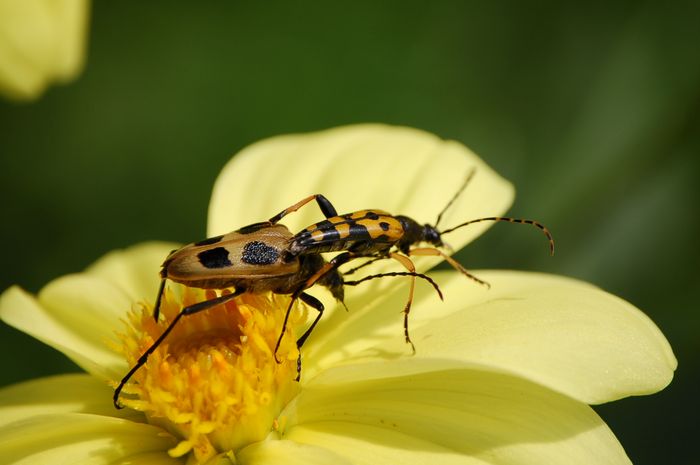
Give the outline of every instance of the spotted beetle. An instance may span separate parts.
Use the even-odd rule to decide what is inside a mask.
[[[337,257],[338,261],[347,261],[360,257],[367,257],[371,259],[357,267],[344,272],[346,276],[362,267],[379,260],[390,258],[396,260],[411,273],[415,273],[415,267],[409,256],[439,256],[446,260],[452,267],[469,278],[483,285],[491,286],[470,273],[460,263],[438,248],[445,247],[442,239],[443,235],[472,224],[486,221],[515,223],[532,225],[540,229],[549,240],[550,254],[554,255],[554,243],[551,233],[544,225],[534,220],[506,217],[487,217],[470,220],[453,227],[440,231],[438,226],[444,213],[462,193],[475,174],[474,168],[467,175],[463,183],[439,214],[434,224],[421,224],[407,216],[391,214],[381,210],[362,210],[342,215],[333,216],[308,227],[294,236],[289,247],[289,252],[295,255],[306,254],[310,252],[321,253],[337,251],[346,251]],[[415,282],[415,275],[411,282],[408,301],[404,309],[404,331],[405,339],[415,354],[415,347],[410,338],[408,330],[408,316],[413,298]],[[427,243],[434,247],[415,247],[421,243]]]
[[[171,252],[162,264],[160,275],[161,281],[155,303],[153,315],[157,322],[167,280],[202,289],[223,289],[234,287],[234,292],[183,307],[162,333],[142,355],[120,382],[114,393],[113,401],[116,408],[123,408],[119,403],[120,393],[133,374],[145,364],[148,358],[165,339],[183,316],[191,315],[224,303],[246,292],[259,293],[268,291],[280,294],[291,294],[291,299],[286,311],[284,323],[274,351],[275,358],[283,336],[294,301],[299,299],[316,310],[318,314],[312,323],[297,341],[297,347],[301,347],[316,326],[324,311],[324,305],[316,298],[304,291],[316,284],[326,287],[337,301],[344,303],[344,285],[356,285],[366,280],[387,276],[397,276],[414,275],[428,281],[443,298],[439,288],[431,278],[418,273],[384,273],[372,275],[356,281],[345,283],[337,268],[348,259],[326,261],[320,254],[310,250],[299,254],[292,254],[287,250],[293,236],[286,226],[277,223],[285,216],[297,210],[314,199],[325,217],[337,216],[335,209],[323,195],[317,194],[305,198],[264,222],[255,223],[229,233],[186,245]],[[300,377],[301,359],[297,363],[297,372]]]

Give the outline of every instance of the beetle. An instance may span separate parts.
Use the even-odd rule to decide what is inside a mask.
[[[438,226],[444,213],[463,192],[476,172],[473,168],[467,174],[463,183],[438,215],[434,224],[421,224],[408,216],[391,214],[382,210],[370,209],[329,217],[322,221],[311,225],[294,236],[289,247],[289,252],[295,255],[341,251],[346,251],[337,257],[344,257],[345,262],[360,257],[370,257],[369,261],[343,273],[347,276],[360,268],[376,261],[389,258],[396,260],[411,273],[415,273],[415,267],[409,256],[439,256],[446,260],[452,267],[469,278],[483,285],[491,286],[466,270],[462,265],[440,249],[445,247],[442,236],[466,226],[484,221],[517,223],[531,225],[540,229],[549,240],[550,254],[554,255],[554,240],[549,230],[540,222],[528,219],[496,216],[473,219],[447,229],[439,230]],[[404,310],[404,329],[405,339],[415,354],[415,347],[410,338],[408,331],[408,318],[414,291],[415,277],[413,277],[409,291],[409,298]],[[433,247],[415,247],[421,243],[428,243]]]
[[[141,356],[115,389],[113,400],[116,408],[121,408],[119,397],[122,390],[133,374],[145,364],[148,358],[166,338],[182,317],[194,314],[229,301],[246,292],[259,293],[268,291],[280,294],[291,294],[291,299],[285,314],[284,324],[275,348],[275,359],[294,301],[300,299],[319,313],[296,343],[300,349],[321,318],[325,306],[317,299],[304,291],[316,284],[326,287],[337,301],[343,303],[345,282],[337,268],[348,260],[327,261],[318,253],[309,250],[300,254],[292,254],[287,250],[293,236],[286,226],[277,223],[286,215],[315,200],[325,217],[337,216],[337,212],[329,201],[320,193],[305,198],[264,222],[255,223],[226,234],[208,238],[182,247],[171,252],[161,266],[160,276],[161,280],[153,312],[154,320],[159,321],[160,308],[167,281],[173,281],[191,287],[205,289],[223,289],[234,287],[234,292],[190,305],[181,309],[162,333]],[[366,280],[386,276],[402,276],[410,273],[381,273],[346,284],[355,285]],[[420,277],[429,281],[442,297],[436,283],[426,275]],[[298,381],[300,375],[301,363],[300,358],[297,362]]]
[[[161,266],[160,276],[161,280],[153,312],[154,319],[158,321],[166,284],[168,280],[192,287],[206,289],[223,289],[234,287],[234,292],[190,305],[181,309],[162,333],[142,355],[122,379],[114,393],[113,400],[116,408],[123,408],[119,403],[120,393],[133,374],[145,364],[148,358],[164,340],[183,316],[191,315],[224,303],[246,292],[258,293],[268,291],[283,294],[293,294],[292,302],[298,298],[317,310],[320,316],[324,309],[323,304],[316,298],[303,291],[316,283],[326,286],[337,300],[343,301],[345,291],[337,268],[324,267],[326,260],[317,253],[307,253],[296,256],[289,254],[286,250],[292,235],[287,227],[278,223],[284,216],[297,210],[314,199],[325,217],[337,215],[331,203],[322,195],[318,194],[307,197],[282,211],[265,222],[255,223],[226,234],[208,238],[171,251]],[[323,268],[323,273],[316,275]]]

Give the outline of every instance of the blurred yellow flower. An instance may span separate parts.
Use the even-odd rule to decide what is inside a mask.
[[[417,352],[414,357],[403,339],[401,310],[407,294],[403,279],[380,279],[347,291],[348,312],[334,305],[325,290],[316,290],[328,310],[303,349],[304,365],[300,383],[288,382],[296,373],[287,363],[268,363],[277,313],[288,301],[286,296],[244,295],[230,305],[209,310],[161,347],[125,392],[127,410],[114,410],[109,385],[120,379],[157,329],[149,314],[158,284],[157,270],[172,244],[149,243],[110,253],[82,273],[59,278],[33,296],[14,286],[0,296],[0,318],[59,350],[89,373],[57,376],[27,382],[0,390],[0,455],[6,463],[101,463],[372,464],[629,464],[629,459],[609,428],[588,405],[659,391],[670,382],[677,363],[668,343],[655,324],[633,306],[589,284],[562,277],[515,271],[473,271],[491,284],[491,290],[475,285],[454,271],[431,272],[446,296],[441,303],[429,286],[419,286],[410,324]],[[210,207],[209,235],[219,234],[268,217],[310,193],[324,193],[342,212],[375,207],[430,222],[452,195],[470,168],[477,167],[473,182],[443,217],[444,224],[503,213],[513,200],[513,187],[462,145],[414,129],[361,124],[316,133],[273,137],[242,150],[224,169],[216,183]],[[319,213],[307,206],[284,220],[293,232],[319,219]],[[459,249],[487,227],[481,224],[455,232],[449,241]],[[184,290],[181,297],[168,296],[171,316],[183,302],[199,297]],[[436,261],[416,260],[422,270]]]
[[[31,100],[39,97],[50,84],[70,81],[82,70],[84,62],[89,9],[89,0],[0,0],[0,93],[8,98],[18,100]]]

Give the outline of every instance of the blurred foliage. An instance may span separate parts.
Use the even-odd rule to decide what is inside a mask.
[[[257,139],[281,133],[315,130],[347,123],[375,121],[414,126],[466,143],[517,186],[519,196],[510,214],[540,219],[551,228],[557,241],[557,257],[549,258],[539,236],[499,225],[459,254],[468,267],[521,268],[564,274],[588,280],[638,305],[663,329],[681,363],[675,380],[668,389],[654,396],[624,400],[597,408],[620,439],[635,464],[691,464],[691,441],[697,438],[700,330],[696,292],[700,289],[698,242],[700,227],[696,202],[700,193],[700,2],[663,3],[631,1],[570,3],[550,1],[526,2],[506,1],[456,2],[285,2],[245,3],[215,1],[194,9],[189,2],[98,2],[93,6],[88,60],[84,75],[71,85],[52,89],[42,100],[27,106],[0,101],[0,172],[2,264],[1,288],[17,283],[32,292],[59,275],[78,271],[109,250],[149,239],[188,241],[204,236],[208,199],[215,176],[231,154]],[[3,358],[2,384],[75,369],[63,356],[4,325],[0,327]]]

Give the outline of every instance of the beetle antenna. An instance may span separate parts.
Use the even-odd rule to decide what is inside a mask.
[[[366,276],[360,279],[352,281],[344,281],[344,285],[356,286],[361,283],[369,280],[383,277],[406,276],[410,276],[419,277],[427,281],[431,284],[438,294],[441,300],[444,300],[443,295],[437,283],[433,279],[426,275],[421,273],[411,272],[388,272],[386,273],[382,273]]]
[[[461,187],[457,191],[451,199],[439,214],[435,223],[432,227],[436,228],[440,222],[442,217],[445,212],[454,202],[464,190],[473,177],[476,171],[476,167],[472,167],[472,169],[468,172],[466,177]]]
[[[534,226],[540,229],[548,239],[550,250],[550,255],[554,255],[554,240],[549,230],[542,224],[536,221],[528,219],[523,219],[507,217],[486,217],[468,221],[454,227],[441,231],[440,234],[442,235],[471,224],[487,221],[500,222],[507,222],[519,224],[526,224]]]

